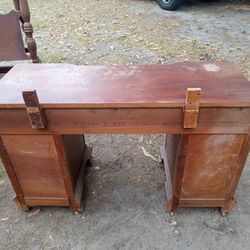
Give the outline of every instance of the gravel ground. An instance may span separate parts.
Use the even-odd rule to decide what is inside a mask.
[[[217,209],[180,209],[173,218],[164,212],[165,199],[164,188],[164,172],[162,164],[143,155],[141,147],[157,158],[159,154],[159,146],[164,143],[164,135],[147,136],[137,135],[124,136],[120,135],[93,136],[87,135],[87,142],[93,146],[93,166],[87,170],[86,211],[82,214],[75,214],[64,208],[43,208],[26,213],[18,211],[12,201],[14,194],[2,166],[0,164],[0,249],[91,249],[95,250],[132,249],[233,249],[250,249],[250,199],[249,195],[250,185],[250,158],[247,163],[236,194],[237,205],[232,213],[225,217],[221,217]],[[31,15],[40,56],[44,62],[55,62],[81,64],[159,64],[180,61],[232,61],[238,66],[250,81],[250,1],[200,1],[186,3],[176,12],[162,11],[154,1],[126,0],[87,1],[83,0],[30,0]],[[1,0],[0,10],[6,13],[10,8],[11,0]]]

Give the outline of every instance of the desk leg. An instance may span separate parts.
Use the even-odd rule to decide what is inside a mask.
[[[82,199],[83,193],[84,171],[88,161],[90,160],[91,150],[85,143],[84,137],[77,135],[2,135],[0,142],[0,153],[7,173],[10,179],[17,196],[16,200],[18,205],[22,210],[26,210],[30,207],[35,206],[67,206],[76,211],[80,212],[84,209]]]
[[[163,161],[165,169],[166,179],[165,185],[166,189],[166,198],[167,196],[166,208],[167,212],[173,213],[177,211],[179,204],[182,186],[184,171],[185,162],[188,144],[189,139],[189,135],[185,136],[177,135],[167,135],[166,140],[165,147],[161,147],[161,157]]]

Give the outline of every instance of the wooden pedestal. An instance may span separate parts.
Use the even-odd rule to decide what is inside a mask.
[[[242,134],[229,134],[225,135],[221,134],[208,135],[204,134],[195,134],[191,135],[167,135],[166,146],[161,148],[161,155],[165,166],[166,176],[167,211],[171,212],[175,212],[178,207],[220,207],[222,213],[230,212],[234,204],[234,194],[249,151],[249,136]]]
[[[83,208],[82,196],[83,190],[84,170],[88,160],[90,159],[91,149],[87,147],[83,136],[79,135],[3,135],[0,139],[0,154],[6,170],[16,193],[16,201],[19,207],[23,210],[27,210],[32,206],[69,206],[72,210],[81,212]]]

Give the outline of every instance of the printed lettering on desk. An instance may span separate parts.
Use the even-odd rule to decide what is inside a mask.
[[[125,126],[125,122],[106,121],[102,122],[93,122],[95,121],[83,122],[76,121],[74,122],[67,123],[64,125],[74,128],[87,128],[92,127],[90,128],[99,127],[104,127],[102,128],[109,127],[120,127]],[[55,122],[54,125],[56,127],[60,126],[61,124],[57,122]]]

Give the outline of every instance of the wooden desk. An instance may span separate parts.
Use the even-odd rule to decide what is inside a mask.
[[[165,165],[166,175],[167,211],[174,212],[179,207],[220,207],[223,213],[228,212],[232,209],[234,201],[233,197],[250,148],[250,84],[231,63],[177,63],[170,65],[135,66],[81,66],[52,64],[32,65],[17,65],[1,79],[0,106],[0,146],[1,157],[16,193],[18,203],[24,211],[30,206],[45,205],[68,206],[77,211],[81,210],[82,187],[84,166],[90,157],[90,151],[82,138],[81,134],[135,134],[168,134],[165,147],[160,150]],[[35,99],[35,93],[23,92],[36,90],[39,101]],[[187,92],[187,88],[193,88]]]

